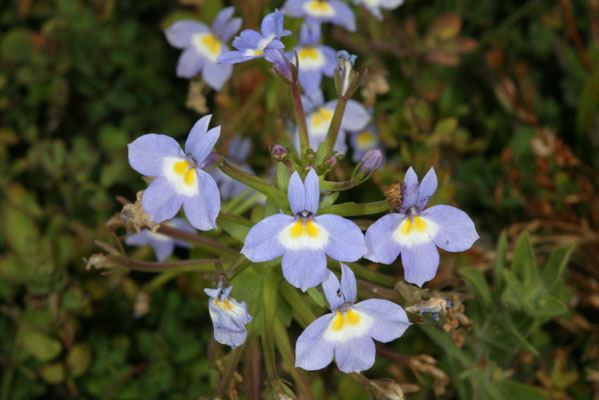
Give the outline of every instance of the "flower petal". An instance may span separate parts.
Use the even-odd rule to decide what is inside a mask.
[[[292,212],[295,214],[305,210],[306,208],[306,202],[305,204],[306,197],[304,184],[296,170],[292,175],[289,182],[288,191],[288,198]]]
[[[426,219],[433,222],[439,226],[437,233],[431,237],[435,244],[446,251],[455,252],[463,251],[469,249],[479,237],[472,219],[464,212],[454,207],[443,205],[438,205],[426,209],[422,214]]]
[[[180,20],[171,25],[170,27],[165,30],[167,41],[174,47],[179,48],[183,48],[191,46],[191,39],[194,34],[209,32],[209,28],[205,24],[191,20]]]
[[[125,244],[129,245],[130,246],[144,246],[151,243],[150,242],[151,240],[150,231],[146,229],[143,229],[142,231],[126,237],[125,240]]]
[[[347,373],[356,372],[356,373],[370,368],[374,365],[376,352],[374,341],[369,337],[368,335],[356,338],[341,343],[337,343],[335,347],[335,360],[340,371]]]
[[[342,271],[341,284],[341,290],[345,299],[345,302],[352,303],[352,305],[355,301],[357,296],[357,289],[356,280],[355,276],[353,272],[346,264],[340,263]]]
[[[178,143],[171,137],[164,135],[151,133],[143,135],[128,145],[128,157],[131,167],[141,174],[148,176],[157,176],[162,174],[163,164],[163,159],[167,157],[179,158],[183,158],[184,155]]]
[[[315,218],[316,223],[321,226],[327,231],[329,240],[325,248],[325,253],[332,258],[339,261],[355,261],[362,257],[366,251],[366,246],[363,234],[358,226],[352,221],[336,215],[329,214],[320,215]]]
[[[191,224],[196,228],[202,231],[216,229],[216,219],[220,211],[221,200],[217,185],[213,178],[207,173],[199,168],[195,168],[195,172],[198,180],[199,192],[196,196],[187,196],[184,198],[183,205],[186,216]]]
[[[289,283],[305,292],[308,288],[316,286],[322,282],[326,270],[327,260],[324,251],[320,250],[311,250],[307,249],[293,250],[287,249],[283,255],[281,264],[284,277]]]
[[[345,299],[341,290],[340,282],[334,273],[327,269],[325,272],[323,281],[322,282],[322,289],[331,310],[335,310],[341,306],[345,301]]]
[[[214,337],[217,342],[223,344],[227,345],[233,348],[237,347],[244,343],[247,336],[247,331],[248,330],[244,329],[238,332],[232,331],[222,328],[214,328]]]
[[[205,59],[199,54],[195,48],[191,47],[185,49],[179,58],[176,71],[176,76],[189,79],[192,78],[200,72],[205,63]]]
[[[401,247],[401,257],[404,270],[404,277],[407,282],[415,284],[421,287],[426,281],[430,281],[435,277],[439,264],[439,252],[431,239],[430,241],[425,241],[410,247],[405,245]]]
[[[317,370],[326,367],[333,359],[335,345],[323,339],[323,335],[330,323],[334,315],[332,314],[325,314],[312,322],[301,334],[297,340],[295,353],[296,355],[295,366],[308,370]]]
[[[154,250],[157,260],[161,262],[168,258],[169,256],[173,254],[174,250],[175,243],[173,239],[169,237],[165,237],[165,239],[152,240],[151,244]]]
[[[403,201],[402,210],[406,210],[416,205],[418,200],[419,186],[418,178],[415,172],[411,166],[410,166],[404,178],[403,187]]]
[[[375,318],[376,322],[372,324],[369,331],[369,335],[376,340],[385,343],[399,338],[411,324],[405,312],[402,307],[390,301],[381,299],[370,299],[361,302],[354,305],[354,308],[367,314]]]
[[[364,257],[372,261],[390,265],[398,256],[402,247],[394,240],[392,236],[405,217],[405,215],[396,213],[392,213],[382,217],[370,226],[366,232],[365,239],[367,249]]]
[[[218,34],[220,38],[223,42],[227,42],[238,32],[242,25],[242,18],[238,17],[239,18],[234,18],[227,23],[222,30]]]
[[[311,168],[306,177],[304,181],[305,195],[305,210],[316,214],[317,210],[318,210],[320,193],[319,188],[319,179],[314,169]]]
[[[208,126],[212,115],[210,114],[203,117],[194,124],[187,138],[185,145],[185,151],[192,154],[198,164],[201,164],[212,150],[220,135],[220,125],[207,131]]]
[[[354,32],[356,29],[356,25],[354,13],[348,5],[340,1],[336,0],[329,0],[328,3],[335,11],[335,15],[329,18],[329,22],[340,25],[344,27],[349,31]]]
[[[261,262],[271,260],[280,256],[285,252],[285,248],[280,243],[278,239],[278,234],[290,224],[294,221],[293,217],[283,214],[275,214],[264,219],[252,227],[246,236],[244,246],[241,251],[250,261],[257,262]]]
[[[348,131],[353,132],[359,131],[365,128],[371,119],[370,113],[364,108],[361,104],[354,100],[349,100],[347,103],[344,115],[341,124],[341,128]]]
[[[437,178],[433,167],[432,166],[428,172],[422,180],[419,187],[417,206],[420,210],[424,209],[437,188]]]
[[[143,209],[149,216],[152,221],[159,223],[174,217],[180,209],[183,202],[184,196],[178,194],[174,185],[169,182],[167,178],[163,176],[159,176],[154,180],[144,192],[142,198],[142,205]]]
[[[283,14],[293,17],[300,17],[304,16],[305,10],[304,12],[303,6],[306,0],[287,0],[287,1],[282,8]]]
[[[211,26],[211,30],[215,33],[219,33],[224,28],[226,24],[231,18],[235,10],[236,9],[232,6],[221,9],[213,21]]]
[[[228,81],[232,74],[233,66],[229,64],[218,64],[207,62],[204,67],[202,73],[203,78],[209,86],[215,90],[220,90],[226,81]]]
[[[272,35],[276,38],[280,38],[281,36],[285,36],[290,34],[290,32],[283,29],[283,25],[284,19],[283,14],[278,9],[264,17],[261,23],[261,28],[262,34],[266,37]]]

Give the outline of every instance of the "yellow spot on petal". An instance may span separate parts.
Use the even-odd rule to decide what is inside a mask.
[[[427,228],[427,225],[425,221],[421,218],[417,216],[415,217],[414,218],[414,229],[418,232],[425,232]]]
[[[187,172],[184,177],[184,183],[189,186],[194,185],[196,182],[196,177],[195,168],[190,168]]]
[[[315,60],[319,58],[319,52],[312,46],[306,46],[301,49],[298,55],[300,61],[309,59],[310,60]]]
[[[306,231],[309,236],[314,238],[318,237],[319,233],[318,229],[315,224],[314,224],[309,220],[308,220],[305,227]]]
[[[341,312],[337,310],[337,314],[334,318],[331,327],[333,330],[338,331],[342,329],[344,324],[344,318]]]
[[[203,37],[202,36],[201,42],[209,52],[213,54],[218,56],[220,53],[221,42],[213,35],[212,34],[208,34]]]
[[[346,314],[347,318],[348,321],[350,325],[354,325],[359,324],[360,320],[360,316],[356,313],[351,310],[348,310]]]
[[[300,219],[293,225],[289,231],[290,238],[297,239],[302,236],[307,235],[313,238],[317,238],[320,234],[318,229],[316,225],[310,220],[304,221]]]
[[[229,310],[233,308],[231,304],[228,300],[221,301],[217,299],[215,299],[214,302],[214,304],[218,307],[223,310]]]
[[[416,215],[413,220],[409,217],[404,220],[400,226],[400,233],[403,235],[408,235],[414,232],[421,233],[426,232],[427,228],[426,221]]]
[[[333,320],[331,325],[331,329],[335,331],[339,331],[346,327],[358,325],[360,322],[360,316],[355,312],[350,309],[342,313],[341,311],[337,311],[337,313]]]
[[[359,147],[366,147],[371,145],[374,139],[374,135],[370,132],[366,131],[362,131],[364,132],[359,133],[357,137],[357,143]]]
[[[313,125],[317,127],[323,124],[328,124],[332,121],[333,114],[330,110],[323,108],[319,108],[318,110],[313,113],[312,122],[313,120]]]
[[[400,231],[402,235],[408,235],[410,232],[412,228],[412,224],[410,218],[405,218],[400,227]]]
[[[304,234],[304,229],[305,229],[301,220],[298,220],[293,226],[290,230],[289,233],[292,238],[296,239]]]
[[[325,14],[329,14],[332,10],[330,5],[325,1],[319,0],[314,0],[309,3],[308,8],[314,12],[319,13]]]
[[[187,171],[190,165],[187,161],[179,161],[175,163],[173,168],[174,168],[175,173],[179,174],[180,175],[184,175]]]
[[[173,168],[174,172],[182,177],[185,184],[189,186],[196,184],[196,177],[195,168],[190,168],[191,166],[189,162],[185,161],[179,161],[174,163]]]

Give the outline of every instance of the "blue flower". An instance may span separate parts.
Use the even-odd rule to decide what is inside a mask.
[[[302,101],[306,115],[306,120],[308,131],[310,148],[316,149],[325,139],[335,111],[337,100],[335,100],[324,103],[322,92],[319,90],[302,97]],[[359,102],[350,99],[347,103],[344,115],[342,119],[339,133],[333,150],[344,154],[347,150],[346,138],[347,132],[356,132],[365,128],[371,118],[370,114]],[[296,128],[295,135],[295,141],[296,147],[299,151],[299,132]]]
[[[289,35],[291,32],[283,29],[283,15],[279,10],[275,10],[274,12],[265,16],[262,21],[261,26],[262,33],[258,33],[257,31],[250,29],[242,31],[240,35],[235,38],[232,44],[237,50],[224,53],[219,56],[217,62],[223,64],[233,64],[247,61],[259,57],[263,57],[265,49],[283,49],[284,45],[279,39],[283,36]]]
[[[229,79],[232,73],[232,65],[217,65],[217,57],[230,49],[224,44],[241,28],[242,18],[231,19],[235,7],[227,7],[219,12],[212,24],[211,29],[202,23],[191,20],[179,20],[164,31],[168,41],[173,47],[184,49],[179,59],[177,67],[177,77],[191,78],[201,71],[204,79],[208,85],[216,90],[220,90],[225,82]]]
[[[358,5],[362,5],[366,7],[376,18],[380,20],[383,18],[381,8],[387,9],[389,10],[394,9],[398,7],[403,4],[404,0],[354,0],[354,3]]]
[[[283,7],[283,14],[293,17],[304,18],[308,23],[312,23],[330,22],[344,27],[348,30],[353,32],[356,28],[355,16],[350,7],[341,1],[337,0],[287,0]]]
[[[251,142],[249,138],[242,139],[238,134],[231,139],[228,145],[225,157],[229,162],[238,168],[248,173],[255,174],[247,162],[247,160],[251,147]],[[235,197],[241,194],[247,187],[246,185],[232,178],[225,174],[219,169],[215,169],[209,173],[215,180],[220,190],[221,197],[224,201]]]
[[[209,311],[214,329],[214,336],[216,341],[234,348],[240,346],[245,340],[247,335],[246,324],[252,321],[252,317],[248,313],[245,301],[240,303],[229,296],[233,287],[228,287],[223,289],[205,289],[206,294],[210,297],[209,302]]]
[[[154,250],[157,260],[161,262],[167,258],[173,253],[175,245],[181,247],[193,247],[190,243],[177,239],[171,237],[162,233],[154,232],[148,229],[143,229],[142,231],[129,236],[125,238],[126,245],[139,246],[151,245]],[[194,233],[195,231],[186,221],[180,218],[173,218],[173,219],[164,223],[163,225]]]
[[[421,286],[425,282],[434,278],[439,264],[439,253],[436,246],[450,252],[457,252],[469,249],[479,237],[477,233],[473,222],[466,213],[456,208],[445,205],[438,205],[424,209],[437,187],[437,178],[432,167],[420,183],[414,171],[410,166],[407,172],[402,186],[403,198],[403,203],[398,209],[398,213],[392,213],[381,218],[369,227],[366,233],[366,242],[369,250],[364,257],[372,261],[389,264],[393,262],[401,252],[406,281]]]
[[[151,220],[158,223],[173,218],[182,206],[191,225],[200,230],[208,230],[216,228],[215,220],[220,210],[220,197],[217,185],[212,177],[202,170],[210,153],[220,134],[220,127],[208,129],[211,114],[200,119],[192,128],[185,143],[185,153],[177,142],[169,136],[157,134],[147,134],[140,137],[128,145],[129,156],[129,162],[133,169],[144,175],[156,177],[145,191],[142,198],[142,208],[149,216]]]
[[[406,314],[402,307],[387,300],[377,299],[371,299],[355,304],[357,292],[355,277],[351,269],[341,263],[342,271],[341,284],[333,273],[327,270],[322,286],[332,313],[326,314],[316,319],[302,332],[296,343],[296,367],[300,367],[306,370],[316,370],[324,368],[335,358],[338,368],[345,373],[358,372],[371,368],[374,364],[376,352],[373,339],[385,343],[399,338],[411,324],[408,319]]]
[[[335,51],[331,47],[319,44],[321,37],[320,25],[316,24],[308,24],[304,23],[301,28],[299,41],[299,45],[294,50],[297,54],[299,63],[298,68],[298,78],[301,85],[306,93],[310,93],[319,90],[323,74],[331,78],[337,65]],[[290,60],[294,60],[295,55],[291,52],[287,56]]]
[[[304,291],[321,283],[326,270],[327,256],[340,261],[357,261],[366,251],[363,233],[354,222],[336,215],[326,214],[317,216],[319,200],[319,185],[318,176],[311,168],[303,184],[298,173],[294,172],[289,182],[288,197],[293,215],[277,214],[267,217],[251,228],[246,238],[242,253],[252,262],[263,262],[283,256],[281,264],[284,277],[292,285]]]
[[[373,124],[369,124],[364,129],[352,133],[350,137],[350,144],[353,150],[352,161],[359,162],[366,153],[368,151],[374,149],[382,149],[382,145],[379,137],[378,130]]]

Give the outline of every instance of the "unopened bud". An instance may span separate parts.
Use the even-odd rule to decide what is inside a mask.
[[[377,399],[392,400],[404,400],[405,398],[404,393],[400,385],[393,380],[385,379],[380,379],[378,380],[370,380],[367,388]]]
[[[351,54],[344,50],[336,52],[336,56],[339,68],[340,73],[339,80],[340,90],[342,95],[345,95],[353,79],[353,67],[358,56]]]
[[[337,165],[338,161],[338,160],[335,156],[331,155],[327,160],[325,163],[325,165],[327,168],[331,168]]]
[[[363,180],[368,178],[372,173],[380,168],[383,164],[383,154],[381,150],[377,149],[371,149],[366,152],[357,167],[354,173],[354,180],[360,182]]]
[[[287,156],[289,152],[287,148],[280,144],[275,144],[272,149],[271,152],[271,156],[275,159],[280,161],[284,160]]]

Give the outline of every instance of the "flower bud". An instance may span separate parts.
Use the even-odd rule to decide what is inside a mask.
[[[367,151],[358,165],[354,173],[354,180],[360,182],[363,180],[368,178],[372,173],[380,168],[383,164],[383,155],[381,150],[377,149],[372,149]]]
[[[353,67],[357,57],[356,55],[353,55],[344,50],[336,52],[336,56],[339,68],[340,74],[339,79],[340,91],[342,95],[345,95],[353,79]]]
[[[287,148],[280,144],[275,144],[272,149],[271,152],[271,156],[275,159],[280,161],[284,160],[289,152]]]
[[[325,165],[327,168],[331,168],[337,165],[338,161],[338,159],[334,156],[332,155],[326,160]]]

